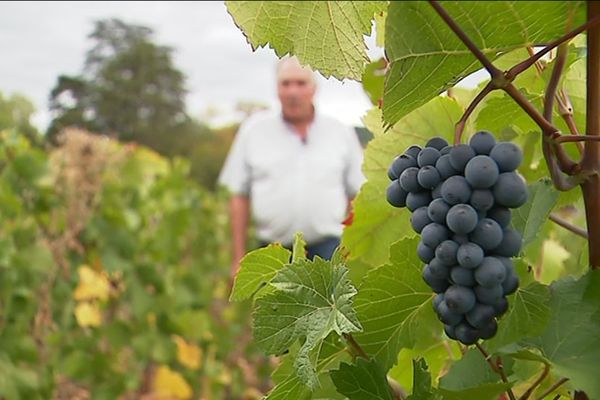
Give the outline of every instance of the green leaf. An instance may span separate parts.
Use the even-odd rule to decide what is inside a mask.
[[[423,359],[416,360],[413,360],[413,369],[414,373],[413,386],[413,393],[406,400],[441,400],[441,396],[433,391],[431,384],[431,375],[428,369],[427,362]]]
[[[552,182],[548,179],[543,179],[529,186],[529,197],[527,202],[522,206],[512,210],[512,225],[522,234],[523,240],[523,248],[537,237],[541,228],[546,221],[558,198],[558,193],[553,187]]]
[[[368,61],[363,35],[369,35],[375,14],[386,10],[387,4],[383,1],[347,2],[330,2],[236,1],[227,1],[226,5],[236,24],[242,30],[254,50],[267,45],[274,49],[277,56],[281,57],[288,53],[296,55],[303,64],[307,64],[318,70],[326,77],[333,76],[339,79],[348,78],[360,80],[364,66]]]
[[[441,378],[439,388],[445,399],[463,399],[494,400],[498,400],[498,395],[506,390],[507,385],[500,382],[500,378],[498,374],[494,372],[485,360],[484,356],[477,349],[471,348],[463,355],[463,358],[453,364],[447,374]],[[505,365],[506,370],[510,370],[510,365]]]
[[[385,372],[377,362],[376,360],[372,359],[368,361],[360,356],[354,364],[342,363],[339,369],[330,371],[331,378],[339,392],[348,397],[349,400],[393,400],[387,380]]]
[[[268,354],[280,354],[287,350],[297,340],[305,339],[294,363],[301,381],[313,390],[318,384],[314,363],[310,358],[310,352],[320,344],[332,331],[340,335],[361,330],[361,326],[352,307],[352,299],[357,292],[347,277],[347,269],[340,265],[334,265],[318,258],[313,262],[302,260],[284,268],[274,277],[271,284],[276,290],[258,299],[254,319],[254,333],[257,344]]]
[[[550,320],[544,333],[538,338],[532,341],[552,363],[557,375],[569,378],[575,388],[585,391],[589,398],[600,398],[600,381],[596,370],[600,362],[600,290],[600,271],[592,270],[578,280],[568,278],[558,281],[551,285]]]
[[[391,247],[391,263],[380,267],[370,272],[365,278],[354,303],[359,319],[363,323],[364,332],[355,335],[356,340],[369,355],[374,355],[386,370],[396,363],[399,351],[404,347],[413,347],[418,340],[438,340],[436,333],[440,331],[442,324],[435,318],[431,302],[433,296],[431,290],[422,279],[421,262],[416,255],[416,249],[419,239],[415,237],[402,239]]]
[[[385,59],[382,58],[367,65],[362,77],[362,84],[363,88],[369,97],[373,105],[378,105],[379,101],[382,100],[383,96],[385,72],[386,63]]]
[[[434,136],[441,136],[449,140],[453,137],[454,125],[462,113],[462,109],[452,98],[438,97],[405,117],[390,130],[384,134],[380,110],[376,108],[371,109],[365,119],[366,126],[376,137],[368,143],[364,156],[363,171],[368,180],[362,187],[354,203],[354,219],[353,224],[345,228],[342,241],[349,250],[351,259],[359,258],[373,265],[380,265],[388,261],[390,245],[403,237],[415,234],[412,230],[407,228],[409,224],[409,210],[395,208],[386,202],[386,190],[390,182],[387,176],[387,171],[395,156],[403,152],[413,144],[424,146],[428,139]]]
[[[550,317],[550,310],[548,305],[550,294],[547,286],[534,282],[527,286],[519,288],[515,294],[509,297],[510,307],[509,311],[498,321],[498,331],[494,337],[486,342],[489,351],[494,351],[504,346],[518,341],[524,338],[537,336],[543,332],[547,324]]]
[[[386,50],[391,67],[386,79],[384,99],[384,116],[387,123],[393,124],[411,111],[417,108],[481,67],[476,59],[427,2],[390,2],[386,24]],[[568,26],[577,26],[584,21],[584,10],[580,2],[510,2],[504,1],[486,2],[464,1],[449,1],[441,3],[448,13],[469,37],[490,59],[514,49],[546,43],[563,35]],[[576,17],[572,20],[568,16],[574,13]]]
[[[272,244],[264,248],[260,248],[249,253],[241,260],[240,270],[237,275],[234,284],[230,300],[235,301],[240,301],[250,297],[266,283],[270,281],[283,266],[289,263],[290,257],[290,251],[277,244]]]
[[[303,238],[303,237],[302,233],[298,232],[300,233],[296,233],[295,238],[292,249],[292,262],[295,262],[302,259],[306,259],[306,242]]]

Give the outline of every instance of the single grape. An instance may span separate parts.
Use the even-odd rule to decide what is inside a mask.
[[[478,189],[484,189],[492,187],[496,182],[499,175],[499,171],[496,162],[489,157],[484,155],[478,155],[469,160],[465,168],[465,178],[472,187]]]
[[[494,319],[495,315],[495,311],[493,307],[489,305],[483,304],[476,304],[465,316],[468,323],[472,326],[479,329],[483,327],[488,324],[490,320]]]
[[[463,320],[463,316],[455,312],[450,309],[445,301],[442,301],[439,305],[436,311],[439,319],[445,324],[452,325],[456,325]]]
[[[397,180],[393,180],[388,186],[386,196],[388,203],[395,207],[404,207],[406,204],[406,200],[408,193],[402,188]]]
[[[430,223],[422,230],[421,234],[422,242],[426,245],[433,249],[434,249],[442,242],[448,238],[449,232],[447,228],[443,225],[436,223]]]
[[[472,193],[469,202],[474,209],[479,212],[485,212],[492,208],[494,204],[494,197],[492,191],[488,189],[476,189],[472,191]]]
[[[501,243],[503,236],[503,232],[498,223],[490,218],[484,218],[478,222],[477,225],[470,235],[470,240],[474,243],[478,245],[484,250],[491,250],[497,247]]]
[[[460,144],[453,146],[449,154],[450,158],[450,163],[454,169],[460,172],[464,171],[465,166],[467,165],[468,161],[476,155],[473,149],[469,145],[465,144]]]
[[[494,249],[493,248],[493,253],[500,256],[509,257],[513,257],[518,255],[521,248],[522,242],[522,238],[519,232],[510,228],[508,228],[503,230],[503,238],[499,245]]]
[[[411,215],[410,219],[411,225],[414,231],[421,234],[422,229],[427,225],[432,222],[427,213],[428,207],[423,206],[415,210]]]
[[[509,306],[509,305],[508,301],[506,297],[501,297],[498,301],[491,305],[493,307],[495,312],[495,316],[498,317],[502,316],[508,310]]]
[[[429,270],[432,276],[437,279],[448,279],[449,275],[449,268],[440,260],[435,257],[430,261],[429,266]]]
[[[435,167],[439,173],[442,180],[445,180],[451,176],[457,175],[459,173],[451,166],[449,157],[450,158],[449,154],[441,156],[436,162]]]
[[[450,269],[450,278],[452,283],[458,285],[462,286],[471,287],[476,285],[476,281],[474,277],[473,270],[462,267],[456,266]]]
[[[426,284],[436,293],[444,293],[450,285],[446,279],[438,279],[433,276],[432,275],[428,265],[423,268],[423,273],[422,277]],[[503,289],[500,287],[501,291]]]
[[[428,216],[432,221],[440,224],[444,224],[446,220],[446,216],[450,207],[442,198],[437,198],[432,200],[428,207]]]
[[[435,255],[434,250],[424,244],[420,241],[417,247],[417,254],[420,260],[421,260],[425,263],[429,263],[434,257]]]
[[[467,312],[472,309],[476,302],[476,296],[471,288],[455,285],[451,285],[445,292],[444,297],[446,303],[449,309],[459,314],[463,314]]]
[[[424,189],[419,185],[417,177],[418,176],[419,168],[415,167],[409,167],[402,172],[399,178],[399,182],[401,186],[405,191],[410,192],[418,192]]]
[[[416,159],[418,156],[418,155],[422,149],[420,146],[416,145],[412,145],[403,153],[406,155],[413,157],[415,160],[415,167],[416,165]]]
[[[456,175],[451,177],[444,181],[441,191],[442,193],[442,197],[448,204],[453,205],[461,203],[467,203],[471,195],[471,189],[465,178],[462,176]]]
[[[439,150],[432,147],[425,147],[421,151],[417,157],[417,163],[419,167],[423,167],[429,165],[435,166],[436,162],[440,156]]]
[[[438,170],[434,166],[428,165],[421,168],[420,169],[417,175],[417,179],[420,186],[426,189],[434,189],[441,181],[441,179]]]
[[[507,172],[516,170],[521,163],[523,159],[523,154],[520,148],[516,145],[512,143],[508,142],[500,142],[495,145],[490,152],[490,156],[497,164],[500,172]]]
[[[454,326],[446,324],[444,326],[444,331],[447,336],[451,339],[456,340],[458,340],[455,334],[455,330]]]
[[[497,285],[501,285],[504,281],[506,277],[506,270],[504,266],[501,261],[494,257],[485,257],[482,262],[479,266],[475,271],[474,275],[476,280],[480,286],[487,287],[492,287]]]
[[[509,275],[502,284],[503,292],[504,295],[509,295],[514,293],[518,289],[520,281],[517,275]]]
[[[437,149],[438,151],[443,149],[444,147],[448,146],[448,142],[444,139],[440,137],[434,137],[430,139],[429,139],[427,143],[426,142],[426,147],[431,147]]]
[[[421,192],[411,192],[407,194],[406,201],[406,207],[412,212],[421,207],[428,206],[431,201],[431,195],[429,191],[423,191]]]
[[[515,172],[506,172],[500,174],[496,183],[493,187],[493,193],[497,204],[510,208],[516,208],[526,203],[528,196],[528,189],[522,178]]]
[[[481,247],[474,243],[468,242],[460,246],[457,252],[457,260],[460,265],[465,268],[470,269],[474,269],[478,267],[482,262],[484,257],[484,253]]]
[[[479,337],[482,339],[486,340],[491,338],[496,335],[497,329],[497,321],[493,318],[489,320],[487,324],[479,329]]]
[[[403,154],[397,157],[396,157],[388,170],[388,177],[392,180],[398,179],[398,178],[404,170],[410,167],[417,167],[416,159],[409,155]]]
[[[479,131],[472,136],[469,142],[469,144],[478,155],[489,155],[489,154],[496,143],[494,136],[489,132],[485,131]]]
[[[511,220],[511,212],[508,208],[501,206],[494,206],[493,208],[487,211],[487,217],[494,220],[499,224],[502,229],[506,228],[510,224]]]
[[[477,301],[484,304],[493,305],[497,303],[503,296],[503,289],[501,285],[498,285],[491,287],[475,286],[474,289]]]
[[[471,345],[476,343],[479,338],[479,332],[467,323],[463,321],[463,323],[458,324],[455,328],[454,332],[458,340],[465,345]]]
[[[452,232],[459,234],[468,234],[475,228],[478,222],[478,217],[476,212],[470,205],[464,204],[458,204],[451,207],[448,212],[446,218],[446,223]]]
[[[455,242],[451,240],[445,240],[438,245],[435,250],[435,257],[441,261],[445,266],[451,266],[455,265],[457,261],[456,256],[459,245]]]

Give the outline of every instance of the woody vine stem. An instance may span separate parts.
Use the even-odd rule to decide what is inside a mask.
[[[587,22],[547,45],[542,50],[504,72],[497,68],[444,9],[438,1],[430,1],[431,5],[448,26],[487,70],[491,77],[491,81],[475,98],[456,125],[455,136],[455,144],[460,143],[467,119],[479,103],[493,90],[502,89],[534,120],[541,130],[543,153],[555,187],[559,190],[570,190],[579,184],[583,193],[586,216],[590,268],[600,268],[600,74],[600,1],[587,1]],[[577,136],[571,124],[567,124],[574,135],[563,135],[552,123],[552,111],[566,56],[566,43],[578,34],[587,31],[587,77],[586,136]],[[559,48],[557,59],[546,91],[543,115],[512,83],[516,76],[537,63],[540,58],[555,48]],[[582,158],[577,162],[571,159],[562,146],[567,142],[584,143]],[[575,392],[574,400],[584,400],[589,399],[584,392]],[[559,110],[564,108],[563,102],[559,101]],[[509,397],[514,398],[513,394],[508,390]]]

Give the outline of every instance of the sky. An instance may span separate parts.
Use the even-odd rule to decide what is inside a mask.
[[[277,107],[274,72],[277,57],[271,49],[259,49],[254,53],[239,29],[235,26],[223,2],[0,2],[0,51],[3,56],[0,62],[0,92],[6,95],[20,93],[32,100],[37,110],[32,122],[43,130],[51,119],[48,110],[48,95],[60,74],[74,75],[81,72],[86,52],[93,44],[86,36],[92,31],[94,20],[116,17],[127,23],[144,25],[154,29],[154,43],[173,47],[173,64],[185,74],[189,93],[187,99],[188,113],[194,117],[206,119],[208,109],[217,110],[217,116],[211,120],[213,124],[224,123],[235,116],[231,113],[237,101],[254,101]],[[362,125],[361,118],[370,107],[370,103],[360,84],[352,81],[326,80],[319,76],[316,106],[321,112],[333,116],[350,125]],[[373,38],[367,38],[371,48],[369,55],[375,58],[382,54],[382,50],[375,47]]]

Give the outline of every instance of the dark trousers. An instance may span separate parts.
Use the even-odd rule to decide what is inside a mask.
[[[332,236],[324,238],[317,242],[313,243],[307,244],[306,248],[307,252],[307,258],[311,260],[316,256],[318,256],[326,260],[330,260],[336,247],[340,245],[340,238]],[[260,247],[266,247],[270,242],[260,241]],[[283,246],[291,250],[292,246],[291,245],[287,246]]]

